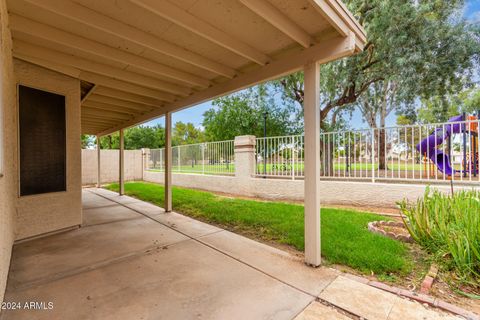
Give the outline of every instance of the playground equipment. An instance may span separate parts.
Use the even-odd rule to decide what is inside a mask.
[[[456,173],[471,174],[475,176],[479,173],[479,149],[480,149],[478,132],[478,121],[480,112],[475,116],[466,116],[465,114],[453,117],[448,120],[449,124],[436,128],[434,132],[418,144],[416,148],[424,158],[425,172],[427,174],[434,175],[434,165],[441,172],[449,176],[455,175]],[[462,170],[457,170],[453,167],[451,162],[452,140],[452,134],[462,134],[462,146],[461,150],[463,151]],[[442,151],[437,147],[447,142],[447,153],[444,152],[445,146]],[[467,136],[470,137],[470,145],[469,152],[467,152]]]

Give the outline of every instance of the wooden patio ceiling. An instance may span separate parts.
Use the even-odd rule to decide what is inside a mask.
[[[353,54],[361,50],[366,42],[365,32],[340,0],[335,0],[93,0],[9,0],[7,4],[12,32],[15,57],[82,80],[82,133],[103,135],[150,120],[161,115],[188,107],[243,88],[299,70],[308,62],[316,61],[323,63]]]

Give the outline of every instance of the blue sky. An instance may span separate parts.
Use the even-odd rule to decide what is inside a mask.
[[[469,0],[471,1],[467,1],[464,12],[464,17],[474,22],[480,22],[480,0]]]
[[[207,102],[172,114],[172,122],[175,123],[180,121],[193,123],[197,127],[201,127],[204,112],[212,107],[211,102]],[[465,8],[463,14],[465,18],[473,22],[480,23],[480,0],[471,0],[466,2]],[[350,122],[354,128],[358,129],[367,127],[363,121],[360,112],[354,112]],[[396,116],[392,113],[387,119],[387,126],[391,126],[395,125]],[[164,124],[164,119],[162,117],[146,123],[146,125]]]

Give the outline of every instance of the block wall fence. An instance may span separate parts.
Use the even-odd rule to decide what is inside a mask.
[[[304,180],[266,178],[255,176],[255,136],[240,136],[235,138],[235,175],[231,176],[195,174],[189,173],[172,173],[173,185],[188,188],[224,193],[233,195],[275,200],[300,201],[304,200]],[[339,205],[369,207],[395,208],[397,202],[406,199],[414,201],[423,195],[425,190],[426,184],[396,183],[387,183],[360,181],[347,181],[323,180],[321,184],[321,203],[329,205]],[[125,151],[125,180],[142,180],[162,184],[164,183],[164,172],[155,171],[146,169],[149,156],[149,149]],[[102,150],[102,183],[118,181],[118,150]],[[96,150],[83,150],[82,157],[82,176],[86,185],[96,183]],[[449,185],[435,185],[431,188],[436,188],[442,192],[449,193],[451,189]],[[457,185],[456,189],[473,188],[477,186],[462,187]]]
[[[105,183],[118,182],[119,178],[119,150],[101,150],[100,160],[101,168],[101,183]],[[124,150],[125,162],[125,181],[142,180],[143,174],[143,159],[142,150]],[[97,183],[97,150],[83,149],[82,152],[82,185],[93,185]]]

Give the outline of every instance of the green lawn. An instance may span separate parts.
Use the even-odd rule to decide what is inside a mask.
[[[218,174],[227,173],[234,174],[235,170],[235,165],[231,163],[229,164],[218,164],[214,165],[208,164],[203,165],[199,164],[191,165],[184,165],[178,166],[173,164],[172,169],[174,172],[195,173],[203,173],[203,169],[208,174]],[[403,171],[405,170],[410,171],[414,170],[419,171],[424,169],[423,164],[402,163],[404,162],[398,163],[395,159],[392,164],[392,161],[387,162],[388,169],[394,171]],[[292,167],[290,163],[286,162],[283,164],[267,164],[265,169],[268,174],[282,173],[286,175],[291,174]],[[369,163],[361,163],[351,163],[348,168],[352,171],[372,171],[372,169],[377,170],[378,165]],[[334,163],[334,171],[343,173],[347,168],[346,163]],[[295,173],[297,175],[303,173],[304,166],[303,163],[296,163],[294,167]],[[257,171],[260,175],[264,172],[264,168],[263,164],[257,164]],[[159,168],[152,168],[151,171],[161,171]]]
[[[240,232],[254,238],[290,245],[299,250],[304,250],[304,218],[302,205],[279,202],[267,202],[241,199],[219,196],[209,192],[173,187],[173,210],[195,218],[223,226],[228,229]],[[372,214],[346,210],[322,208],[321,222],[322,254],[329,263],[341,264],[349,266],[368,274],[372,272],[379,275],[383,275],[391,273],[405,274],[411,271],[412,267],[408,247],[400,242],[371,233],[367,229],[367,222],[386,218]],[[161,185],[143,182],[125,183],[125,194],[162,206],[164,199],[164,189]],[[118,184],[113,184],[105,187],[110,190],[118,191]]]

